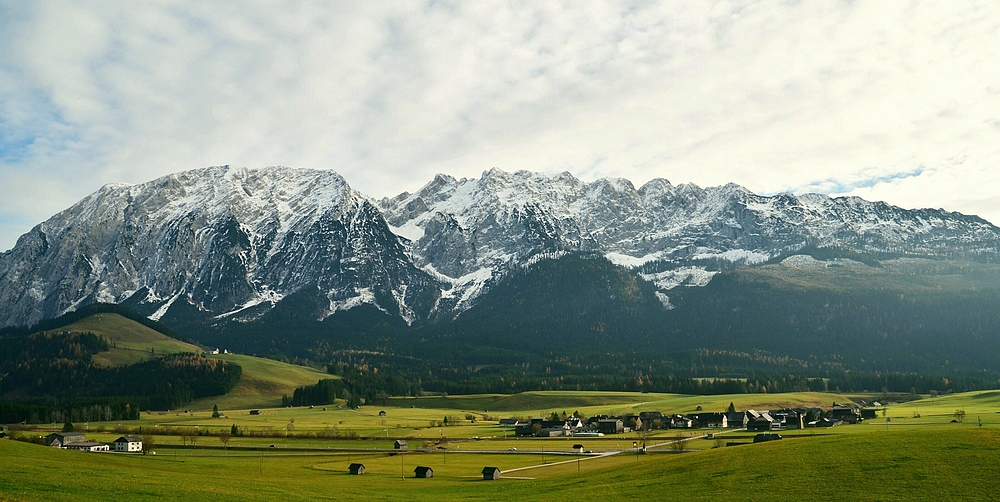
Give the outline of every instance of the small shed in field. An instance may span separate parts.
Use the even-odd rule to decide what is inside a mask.
[[[385,417],[386,415],[386,411],[382,410],[378,412],[378,416],[381,417]]]
[[[484,480],[495,480],[500,479],[501,470],[497,467],[488,466],[483,468],[482,472]]]
[[[584,451],[584,446],[581,444],[574,444],[572,447],[572,451],[576,453],[583,453]]]
[[[406,450],[408,445],[407,446],[407,441],[402,439],[399,439],[394,442],[394,449],[399,450]]]
[[[352,463],[349,467],[350,474],[355,475],[360,475],[365,473],[365,468],[364,464],[358,463]]]
[[[431,467],[423,466],[417,466],[414,471],[416,478],[433,478],[433,470]]]

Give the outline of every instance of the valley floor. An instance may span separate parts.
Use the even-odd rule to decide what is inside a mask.
[[[534,416],[563,408],[538,406],[550,401],[589,414],[627,409],[657,409],[671,413],[683,412],[700,400],[707,411],[733,401],[737,408],[762,407],[758,404],[843,399],[829,394],[698,396],[590,393],[531,393],[519,396],[465,396],[425,400],[434,407],[417,407],[424,398],[353,410],[336,407],[263,409],[251,416],[248,410],[222,410],[228,417],[212,419],[208,411],[143,414],[141,421],[124,425],[156,431],[156,455],[83,453],[0,439],[0,500],[107,500],[109,493],[135,500],[159,499],[268,500],[513,500],[667,498],[678,500],[718,500],[726,497],[830,500],[861,497],[865,500],[1000,500],[995,488],[1000,452],[1000,391],[942,396],[888,406],[885,416],[857,425],[781,432],[785,440],[718,448],[726,443],[750,443],[753,433],[727,431],[718,442],[704,437],[708,430],[660,431],[647,437],[648,453],[640,454],[631,445],[643,439],[634,433],[594,438],[512,438],[496,425],[495,417]],[[193,430],[215,434],[229,430],[234,424],[248,432],[266,430],[281,437],[232,437],[226,447],[217,435],[201,435],[193,445],[178,431]],[[113,441],[117,424],[85,423],[88,439]],[[515,398],[527,407],[500,412],[469,406]],[[503,472],[500,481],[483,481],[481,471],[485,466],[498,466]],[[411,450],[402,456],[391,451],[394,438],[407,438]],[[413,469],[419,465],[433,468],[433,479],[414,479]],[[348,464],[365,463],[364,476],[348,475]],[[437,422],[447,416],[458,417],[462,425],[439,427]],[[571,453],[574,443],[584,444],[590,454]],[[22,435],[45,435],[46,429],[16,431]],[[682,438],[685,452],[677,455],[673,443]],[[965,410],[964,422],[953,422],[957,410]],[[348,439],[354,433],[368,439]]]

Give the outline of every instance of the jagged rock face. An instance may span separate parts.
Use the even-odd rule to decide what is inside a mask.
[[[504,265],[520,264],[541,253],[569,251],[598,251],[621,265],[657,264],[645,277],[665,289],[681,284],[704,285],[705,270],[690,267],[707,259],[734,263],[755,264],[811,244],[819,246],[842,245],[866,252],[888,252],[935,256],[961,256],[996,255],[1000,240],[999,229],[979,218],[938,210],[908,210],[855,198],[832,198],[820,195],[762,197],[734,184],[705,189],[689,184],[675,186],[662,179],[654,179],[637,190],[627,179],[603,179],[587,184],[566,173],[552,177],[524,171],[509,174],[496,169],[485,172],[480,179],[456,179],[441,175],[413,195],[405,193],[379,203],[394,231],[408,239],[414,263],[455,286],[446,294],[460,311]]]
[[[416,193],[373,202],[330,171],[283,168],[248,169],[223,166],[182,172],[139,185],[109,185],[34,228],[0,258],[0,326],[31,323],[94,301],[144,303],[157,319],[179,300],[221,317],[255,316],[291,293],[313,290],[330,302],[317,316],[369,303],[407,320],[449,318],[469,308],[510,269],[566,252],[592,252],[628,267],[657,286],[665,307],[670,303],[664,292],[679,285],[706,285],[715,271],[705,270],[705,261],[753,265],[807,246],[844,246],[863,252],[888,252],[937,257],[998,257],[1000,230],[982,219],[939,210],[905,210],[882,203],[817,195],[762,197],[734,184],[704,189],[690,184],[675,185],[658,178],[637,189],[625,179],[603,179],[587,184],[566,173],[554,176],[525,172],[486,171],[480,179],[457,179],[441,174]]]
[[[413,267],[397,237],[390,232],[378,209],[334,172],[279,168],[253,170],[224,167],[214,167],[175,174],[139,186],[109,185],[34,228],[11,251],[0,257],[0,325],[27,324],[94,301],[120,302],[135,294],[144,295],[139,301],[164,305],[182,299],[219,316],[261,303],[279,301],[283,296],[307,287],[317,288],[330,299],[330,312],[362,303],[374,303],[389,313],[412,319],[426,316],[438,298],[440,287],[425,273]]]

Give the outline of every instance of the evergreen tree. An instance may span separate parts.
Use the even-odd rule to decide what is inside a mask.
[[[67,421],[68,422],[65,422],[62,428],[62,432],[73,432],[74,430],[74,426],[71,422]]]
[[[732,402],[731,402],[727,410],[728,413],[734,413],[735,411],[734,403]]]
[[[212,418],[220,418],[220,415],[217,404],[213,406],[213,409]]]

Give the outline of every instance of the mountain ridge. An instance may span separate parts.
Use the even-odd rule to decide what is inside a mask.
[[[993,261],[999,256],[1000,229],[980,218],[934,209],[909,210],[856,198],[831,198],[820,194],[759,196],[736,184],[705,188],[655,178],[636,189],[630,181],[612,177],[585,183],[567,172],[556,175],[488,169],[479,179],[438,175],[419,191],[377,200],[355,191],[337,172],[277,166],[257,169],[215,166],[172,174],[139,185],[109,184],[28,231],[10,251],[0,254],[0,326],[31,324],[97,301],[142,305],[152,320],[160,319],[180,300],[218,319],[253,320],[296,291],[315,291],[325,302],[313,314],[317,319],[367,303],[408,323],[452,319],[469,309],[513,268],[529,265],[540,257],[582,252],[600,254],[655,285],[664,308],[670,308],[669,291],[682,285],[703,286],[723,267],[760,264],[809,246],[837,246],[862,252]]]

